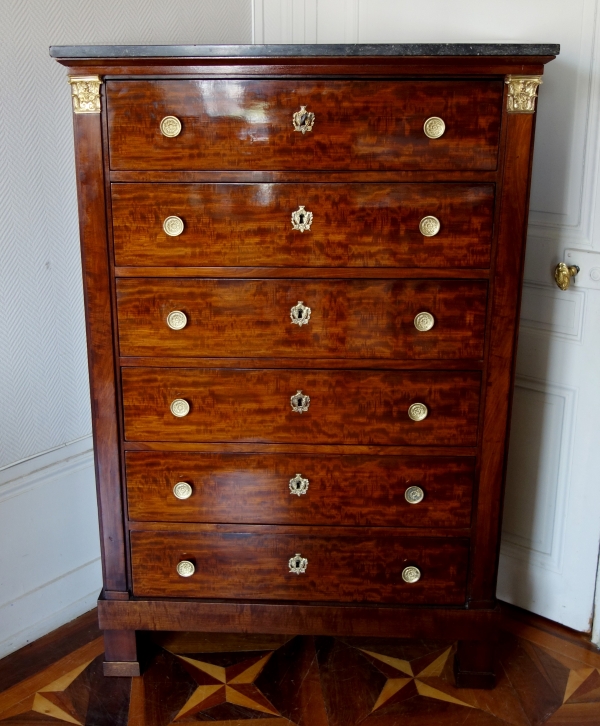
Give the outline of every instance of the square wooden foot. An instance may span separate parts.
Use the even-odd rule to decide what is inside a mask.
[[[494,688],[496,680],[495,671],[495,643],[491,641],[458,641],[458,646],[454,662],[454,670],[456,687],[490,689]]]
[[[140,676],[140,667],[137,654],[136,630],[104,630],[105,661],[103,667],[104,676],[131,677]]]

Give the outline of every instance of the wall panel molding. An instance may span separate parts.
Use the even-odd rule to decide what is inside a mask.
[[[2,588],[0,592],[0,658],[92,608],[102,587],[93,454],[90,436],[68,445],[0,471],[0,570],[2,574]]]
[[[561,291],[555,286],[525,282],[523,289],[520,324],[521,330],[548,335],[581,345],[583,333],[583,327],[586,293],[581,290],[573,290]]]
[[[268,43],[297,43],[301,44],[324,43],[359,43],[359,0],[252,0],[253,32],[253,42],[257,44]]]
[[[96,603],[101,589],[101,566],[99,557],[52,581],[44,584],[10,602],[0,605],[0,632],[2,636],[0,643],[0,659],[96,607]],[[85,593],[74,600],[70,593]]]
[[[577,389],[518,375],[515,386],[505,500],[505,508],[501,549],[502,555],[559,573],[562,567],[565,512],[571,469],[571,455],[574,435]]]
[[[568,247],[600,249],[597,208],[600,147],[600,58],[597,50],[600,44],[600,26],[597,0],[584,0],[581,16],[581,41],[577,61],[569,64],[570,86],[576,86],[574,101],[565,104],[551,73],[546,81],[552,98],[544,99],[546,88],[540,98],[540,111],[547,110],[547,120],[539,124],[537,137],[543,139],[534,161],[534,171],[529,222],[528,259],[525,272],[526,280],[539,280],[539,263],[534,271],[533,259],[540,261],[540,253],[554,262],[562,259],[562,251]],[[551,171],[542,169],[541,156],[548,150],[544,148],[544,126],[556,120],[556,113],[573,117],[573,133],[567,153],[570,163],[563,179],[554,174],[553,184],[562,184],[567,201],[567,213],[556,213],[538,210],[540,196],[536,179]],[[566,78],[561,83],[564,90]]]

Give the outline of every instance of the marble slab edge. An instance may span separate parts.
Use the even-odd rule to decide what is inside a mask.
[[[309,45],[283,44],[261,45],[84,45],[50,46],[50,57],[66,59],[133,58],[151,58],[188,57],[192,58],[211,57],[294,57],[397,56],[417,57],[422,56],[555,56],[560,52],[560,44],[455,44],[315,44]]]

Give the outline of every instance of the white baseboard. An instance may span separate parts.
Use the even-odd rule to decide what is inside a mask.
[[[0,637],[7,635],[0,642],[0,659],[94,608],[100,591],[98,584],[101,579],[101,567],[99,558],[57,579],[43,585],[13,601],[7,603],[0,608]],[[74,600],[81,592],[85,594]]]
[[[90,436],[0,471],[0,658],[8,654],[93,608],[102,585],[94,470]]]

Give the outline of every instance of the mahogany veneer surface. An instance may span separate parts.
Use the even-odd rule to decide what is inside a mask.
[[[104,581],[101,609],[107,674],[137,674],[135,629],[297,633],[309,636],[458,637],[454,667],[457,687],[491,687],[494,682],[495,597],[502,500],[515,361],[536,103],[528,94],[538,82],[523,84],[512,76],[540,74],[553,56],[516,46],[453,52],[424,58],[421,47],[402,56],[341,46],[320,56],[316,45],[297,53],[262,47],[175,53],[150,59],[147,51],[86,49],[59,57],[73,78],[74,122]],[[381,693],[403,688],[395,669],[388,685],[374,689],[360,723],[380,719]],[[303,107],[315,116],[313,130],[296,131],[292,117]],[[165,720],[196,717],[205,691]],[[300,301],[312,311],[306,325],[294,325],[289,313]],[[178,117],[181,132],[169,138],[160,133],[164,116]],[[418,227],[425,215],[439,219],[439,232],[427,238]],[[444,133],[433,139],[424,133],[431,116],[444,119]],[[177,309],[187,316],[184,329],[170,330],[166,316]],[[169,215],[182,219],[182,233],[170,237],[162,228]],[[313,215],[302,231],[293,228],[292,214],[302,208]],[[425,311],[434,317],[431,330],[417,331],[414,316]],[[407,413],[415,402],[427,406],[427,418],[414,422]],[[422,488],[424,500],[409,505],[404,494],[410,485]],[[175,398],[189,403],[189,414],[178,418],[170,412]],[[176,499],[172,487],[180,481],[192,486],[189,499]],[[196,565],[191,577],[178,576],[177,563],[187,559]],[[290,491],[290,480],[298,476],[309,482],[301,496]],[[289,570],[294,556],[308,560],[304,573]],[[402,580],[406,566],[421,571],[416,583]],[[412,687],[420,695],[436,687],[416,678]],[[198,716],[202,720],[226,720],[224,709]],[[38,695],[55,708],[67,708],[67,701]],[[437,659],[413,672],[437,673]],[[243,698],[226,684],[220,698]],[[342,712],[340,726],[354,723],[354,712]],[[293,411],[291,398],[301,396],[305,411]],[[99,98],[93,99],[95,74],[101,80]],[[512,714],[507,722],[526,723]]]
[[[395,82],[340,80],[198,80],[164,80],[111,81],[107,95],[111,169],[119,170],[252,169],[256,170],[351,169],[365,170],[402,169],[496,169],[503,88],[501,81],[428,80]],[[303,104],[317,110],[313,132],[295,133],[290,115]],[[443,115],[449,130],[441,139],[432,141],[421,132],[425,118]],[[181,119],[182,132],[176,139],[163,137],[158,129],[162,117],[172,115]]]
[[[122,371],[123,405],[126,439],[131,441],[242,442],[415,445],[476,446],[481,379],[480,372],[358,371],[189,369],[124,367]],[[294,412],[289,399],[299,390],[310,397],[309,409],[303,413]],[[412,403],[423,403],[430,409],[427,418],[418,422],[409,419],[408,410]],[[176,399],[184,399],[190,404],[190,413],[181,419],[172,415],[169,404]]]
[[[471,501],[476,461],[471,457],[419,457],[375,456],[221,454],[126,452],[126,464],[129,516],[136,521],[296,524],[407,527],[468,527],[471,519]],[[289,482],[298,472],[309,481],[307,494],[298,495],[291,492]],[[180,500],[173,495],[173,486],[181,480],[190,484],[193,492],[189,499]],[[424,492],[424,499],[415,505],[406,501],[405,492],[410,486],[419,486]]]
[[[455,604],[464,603],[469,541],[455,539],[437,541],[432,538],[404,538],[383,533],[379,536],[344,536],[343,529],[335,538],[289,534],[217,533],[185,533],[135,531],[131,533],[132,551],[133,589],[136,596],[167,596],[217,598],[242,598],[309,601]],[[288,562],[298,552],[309,561],[306,572],[301,575],[290,573]],[[402,570],[418,563],[422,575],[418,582],[409,584],[402,579]],[[175,569],[180,560],[193,561],[197,571],[189,577],[180,577]]]
[[[118,266],[267,266],[394,267],[435,267],[486,268],[490,262],[495,187],[491,184],[326,183],[312,182],[264,184],[172,184],[116,183],[111,186],[115,255]],[[314,215],[309,231],[293,230],[290,215],[301,206]],[[419,221],[430,214],[440,220],[440,231],[434,237],[424,237],[419,230]],[[163,230],[163,220],[172,215],[180,216],[185,229],[178,237],[169,237]]]
[[[473,281],[333,280],[186,280],[133,278],[116,280],[120,350],[121,356],[288,357],[301,364],[303,358],[457,359],[482,359],[483,353],[488,283]],[[291,310],[300,301],[311,309],[310,320],[302,325],[292,323]],[[174,310],[183,311],[188,323],[182,330],[171,330],[167,324],[167,316]],[[420,331],[415,327],[415,315],[425,311],[434,316],[432,330]]]

